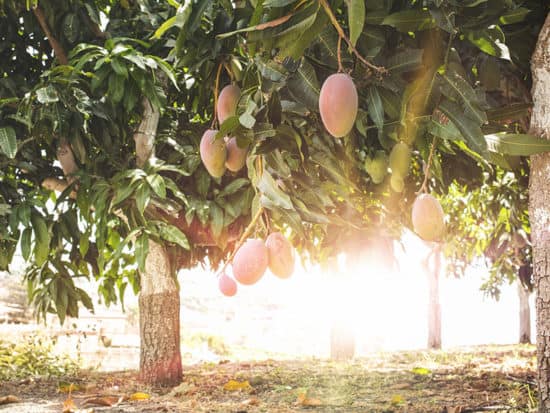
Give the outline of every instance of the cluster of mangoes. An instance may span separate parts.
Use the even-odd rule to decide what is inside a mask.
[[[247,148],[238,146],[236,137],[225,137],[222,139],[215,139],[219,130],[213,129],[208,129],[204,133],[201,139],[200,146],[200,153],[201,159],[205,167],[211,176],[215,178],[219,178],[224,175],[227,169],[233,172],[238,172],[246,164]],[[221,90],[216,107],[217,117],[220,125],[228,118],[235,115],[240,96],[240,88],[236,85],[228,85]]]
[[[234,279],[224,272],[219,278],[219,288],[222,293],[227,296],[232,296],[236,294],[237,290],[237,284],[235,280],[244,285],[252,285],[259,281],[265,273],[268,267],[274,275],[280,278],[285,279],[290,277],[294,271],[295,261],[294,249],[288,240],[279,232],[273,232],[267,238],[265,242],[260,239],[248,239],[237,251],[232,262],[232,270]]]
[[[358,94],[353,81],[350,76],[344,73],[337,73],[328,77],[323,84],[319,95],[319,108],[322,121],[328,132],[334,137],[339,138],[349,134],[355,122],[358,110]],[[393,191],[401,193],[404,189],[404,180],[409,175],[412,156],[412,149],[406,142],[400,141],[393,146],[388,158],[384,150],[379,150],[371,157],[366,158],[364,166],[373,183],[378,184],[382,183],[388,172],[388,167],[391,172],[390,185]],[[417,234],[426,241],[437,241],[441,239],[445,232],[444,213],[438,200],[430,194],[421,194],[415,200],[412,210],[412,223]]]

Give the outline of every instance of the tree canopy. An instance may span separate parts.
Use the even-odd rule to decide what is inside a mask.
[[[150,240],[168,245],[178,268],[205,264],[215,268],[230,257],[245,228],[264,235],[275,228],[282,229],[305,259],[319,261],[338,252],[366,246],[374,240],[398,238],[402,227],[410,227],[410,207],[417,192],[432,189],[444,195],[452,181],[478,182],[492,164],[513,170],[519,157],[549,150],[549,144],[529,135],[518,127],[530,107],[526,83],[527,63],[544,13],[539,1],[483,0],[370,1],[284,0],[229,1],[221,0],[120,0],[1,1],[0,11],[0,269],[7,269],[18,244],[24,257],[32,263],[26,275],[38,313],[77,316],[79,303],[92,308],[88,293],[74,284],[77,277],[94,277],[99,281],[101,298],[107,303],[116,302],[128,286],[140,290],[136,269],[143,270]],[[360,108],[352,131],[340,140],[328,135],[319,116],[319,92],[325,78],[340,70],[350,74],[357,88]],[[248,147],[246,169],[213,179],[201,163],[198,145],[204,130],[218,127],[217,139],[235,135],[241,147]],[[402,189],[394,187],[388,167],[379,183],[369,171],[369,162],[376,157],[387,158],[398,141],[412,149],[412,161]],[[236,114],[219,125],[213,111],[220,88],[233,82],[242,90]],[[140,159],[140,136],[155,136],[154,147],[144,149],[155,156]],[[150,131],[151,119],[158,119],[158,127]]]

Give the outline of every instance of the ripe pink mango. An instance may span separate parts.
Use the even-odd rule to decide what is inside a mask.
[[[235,295],[237,292],[237,285],[235,281],[225,273],[223,273],[220,277],[218,281],[219,290],[221,291],[223,295],[230,297]]]
[[[233,172],[237,172],[242,169],[246,162],[246,156],[249,148],[242,148],[238,146],[236,137],[233,137],[228,139],[226,143],[227,153],[227,157],[225,165],[229,170]]]
[[[225,172],[225,163],[227,155],[227,151],[224,139],[214,139],[218,130],[210,129],[205,131],[201,139],[200,146],[200,154],[202,162],[211,176],[217,178],[221,177]]]
[[[265,243],[268,251],[268,265],[272,273],[280,278],[289,278],[292,274],[294,270],[295,261],[293,248],[289,241],[279,232],[274,232],[268,236]]]
[[[430,194],[420,194],[413,203],[412,212],[412,221],[415,232],[423,239],[427,241],[439,241],[444,234],[445,230],[444,212],[438,200]]]
[[[228,118],[235,115],[237,107],[240,97],[240,88],[236,85],[226,85],[221,91],[218,98],[216,110],[217,110],[217,116],[220,124],[224,122]]]
[[[268,252],[264,242],[258,239],[249,239],[242,245],[234,256],[232,265],[233,275],[238,282],[245,285],[251,285],[257,282],[264,274],[268,265]]]
[[[358,108],[358,96],[356,88],[350,76],[343,73],[337,73],[328,77],[323,84],[320,92],[319,101],[319,108],[322,121],[325,127],[331,135],[338,138],[347,135],[352,129],[356,119]]]

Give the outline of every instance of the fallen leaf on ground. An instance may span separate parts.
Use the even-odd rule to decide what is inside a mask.
[[[242,381],[231,380],[228,382],[223,386],[224,390],[231,391],[247,390],[251,390],[252,388],[248,380]]]
[[[83,405],[89,405],[89,404],[102,406],[106,406],[110,407],[118,404],[124,400],[124,396],[100,396],[98,397],[91,397],[86,399],[83,403]]]
[[[415,367],[410,371],[413,373],[417,375],[428,375],[432,373],[432,371],[426,368],[422,367]]]
[[[253,397],[253,398],[248,399],[242,402],[243,405],[250,406],[255,406],[259,405],[260,401],[258,398]]]
[[[63,405],[63,409],[62,412],[65,413],[73,413],[77,411],[78,409],[72,398],[70,396],[64,401]]]
[[[447,413],[458,413],[462,412],[462,407],[460,406],[451,407],[447,406],[445,410],[446,412]]]
[[[398,406],[404,404],[405,400],[404,400],[403,396],[396,394],[398,395],[393,395],[391,400],[391,404],[395,406]]]
[[[176,397],[184,395],[188,395],[193,393],[196,392],[196,388],[194,385],[187,382],[184,382],[179,385],[171,390],[169,394],[172,397]]]
[[[146,400],[151,398],[152,397],[148,394],[143,392],[136,392],[131,395],[129,399],[133,401],[138,400]]]
[[[318,406],[322,405],[322,404],[321,400],[314,398],[308,398],[306,394],[307,393],[303,393],[299,394],[297,399],[295,403],[296,405],[305,406]]]
[[[69,383],[61,382],[58,386],[58,392],[63,393],[69,393],[77,391],[81,389],[80,386],[77,385],[73,383]]]
[[[2,405],[12,403],[16,403],[20,402],[20,399],[17,397],[13,395],[10,395],[6,396],[0,397],[0,405]]]

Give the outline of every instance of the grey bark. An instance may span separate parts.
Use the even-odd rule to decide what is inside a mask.
[[[532,156],[529,189],[530,202],[529,209],[533,250],[533,260],[534,282],[536,291],[537,335],[538,385],[539,395],[539,412],[550,412],[550,152]],[[531,118],[530,133],[550,140],[550,15],[548,15],[540,33],[531,63],[531,67],[533,79],[532,96],[534,105]]]
[[[439,288],[439,283],[441,264],[441,251],[440,246],[435,246],[430,253],[425,262],[424,266],[428,280],[429,293],[428,304],[428,338],[427,347],[430,349],[441,349],[441,312]],[[433,264],[430,264],[430,258],[433,257]]]
[[[140,380],[148,384],[174,386],[181,382],[182,374],[182,368],[180,348],[180,300],[171,261],[165,247],[149,240],[149,252],[146,260],[145,271],[141,276],[141,286],[139,300],[140,326]]]
[[[531,343],[531,333],[530,306],[529,301],[530,293],[526,287],[521,282],[518,278],[517,283],[519,303],[519,343],[523,344],[527,344]]]

